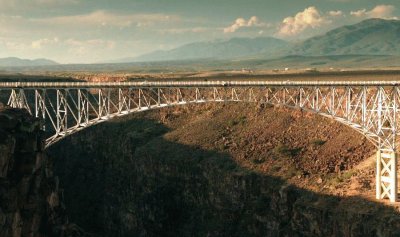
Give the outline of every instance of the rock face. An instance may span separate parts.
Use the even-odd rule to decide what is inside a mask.
[[[117,75],[99,74],[86,74],[88,75],[82,74],[78,74],[80,75],[74,75],[74,79],[75,78],[79,80],[83,80],[89,82],[118,82],[127,80],[129,78],[125,75]]]
[[[224,126],[214,126],[218,121],[227,117],[218,115],[223,110],[205,110],[204,114],[198,113],[197,117],[185,118],[178,121],[178,128],[174,129],[160,122],[159,118],[172,119],[161,115],[141,115],[125,120],[114,121],[89,128],[68,138],[51,148],[52,153],[57,154],[56,171],[65,190],[65,201],[72,220],[97,236],[285,236],[289,237],[312,236],[334,237],[339,236],[357,237],[374,236],[400,236],[400,216],[394,209],[359,197],[343,198],[311,191],[288,184],[287,180],[252,170],[243,166],[223,146],[219,151],[213,144],[206,129],[217,130],[226,137],[226,130]],[[201,133],[190,125],[191,121],[204,121],[203,115],[210,118]],[[225,110],[233,114],[234,108],[230,107]],[[175,116],[173,111],[169,111],[168,116]],[[187,132],[189,136],[184,136],[182,132]],[[268,110],[269,114],[274,114],[272,110]],[[230,122],[223,122],[227,127]],[[196,140],[191,144],[191,138]],[[268,159],[267,154],[263,158]]]
[[[11,236],[15,237],[24,236],[80,236],[80,231],[72,225],[68,223],[62,199],[58,178],[53,175],[53,160],[48,157],[44,151],[44,146],[42,139],[39,120],[34,119],[25,111],[13,109],[4,109],[0,111],[0,237],[6,237]]]

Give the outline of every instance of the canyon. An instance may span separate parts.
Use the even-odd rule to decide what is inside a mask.
[[[211,103],[202,105],[187,105],[132,114],[87,128],[62,140],[44,151],[40,121],[31,117],[26,111],[12,109],[2,106],[0,114],[0,171],[0,236],[248,236],[400,236],[399,207],[383,201],[377,202],[374,197],[375,167],[374,160],[375,148],[367,139],[350,128],[326,118],[300,110],[294,110],[257,103]],[[74,80],[105,81],[123,80],[127,78],[87,75]]]
[[[399,235],[399,217],[397,208],[375,202],[373,196],[374,164],[360,170],[355,169],[374,153],[374,147],[359,134],[335,122],[300,111],[293,111],[261,105],[231,104],[216,105],[211,104],[202,106],[188,106],[136,114],[91,127],[67,138],[50,148],[49,154],[55,158],[55,173],[60,177],[60,185],[64,188],[65,202],[71,220],[95,236],[395,236]]]

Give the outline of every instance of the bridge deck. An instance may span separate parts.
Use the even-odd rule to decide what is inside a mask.
[[[253,81],[249,80],[249,81],[244,80],[242,81],[155,81],[133,82],[58,82],[0,82],[0,88],[7,89],[14,89],[18,88],[31,89],[51,88],[55,89],[60,88],[133,88],[156,87],[219,87],[223,86],[242,87],[248,87],[252,86],[256,87],[267,86],[396,86],[400,85],[400,81]]]

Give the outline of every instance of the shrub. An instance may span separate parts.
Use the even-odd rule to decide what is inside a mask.
[[[329,185],[336,186],[350,179],[356,172],[357,171],[350,170],[345,172],[340,175],[337,175],[333,174],[329,176],[328,183]]]
[[[290,166],[286,172],[285,173],[284,178],[288,179],[302,174],[302,172],[295,167],[294,166]]]
[[[240,116],[242,117],[232,119],[228,121],[228,126],[232,127],[238,125],[242,125],[246,123],[247,121],[247,117],[245,116]]]
[[[273,172],[278,172],[282,169],[282,165],[280,164],[275,164],[269,169]]]
[[[327,142],[321,139],[314,139],[316,140],[312,140],[311,143],[316,146],[321,146],[325,144]]]
[[[261,157],[260,158],[256,158],[252,160],[252,163],[255,164],[261,164],[265,162],[265,158]]]
[[[292,157],[296,156],[301,150],[301,148],[295,148],[291,149],[287,146],[283,144],[281,144],[274,148],[274,152],[277,154],[282,155],[280,156]]]

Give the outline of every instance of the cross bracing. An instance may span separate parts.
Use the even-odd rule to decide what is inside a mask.
[[[171,82],[124,82],[102,83],[72,82],[20,82],[0,83],[0,98],[3,93],[9,98],[8,105],[15,108],[25,108],[32,114],[44,121],[44,129],[49,135],[46,140],[46,147],[50,146],[65,137],[90,126],[124,115],[163,107],[210,102],[248,102],[280,105],[312,112],[333,119],[350,127],[361,133],[377,147],[377,187],[376,194],[378,199],[388,198],[392,201],[397,200],[397,161],[396,152],[399,148],[398,137],[399,133],[398,129],[399,118],[400,86],[397,82],[386,81],[266,81],[175,81]]]

